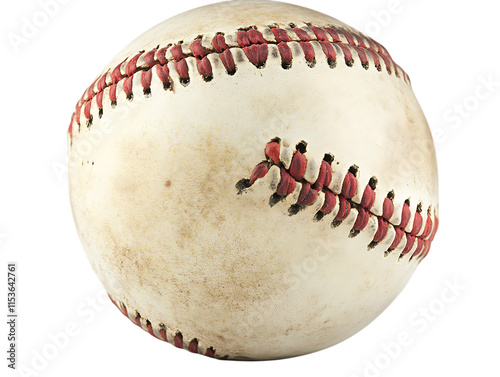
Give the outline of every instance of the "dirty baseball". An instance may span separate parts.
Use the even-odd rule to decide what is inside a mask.
[[[138,37],[105,66],[77,103],[68,131],[70,198],[76,226],[88,259],[113,302],[124,315],[152,336],[186,350],[211,357],[245,360],[279,359],[314,352],[341,342],[367,326],[398,296],[419,264],[428,256],[438,225],[438,183],[436,157],[428,124],[413,92],[409,76],[380,42],[331,17],[300,6],[264,0],[219,2],[172,17]],[[391,46],[391,50],[414,48],[409,46]]]

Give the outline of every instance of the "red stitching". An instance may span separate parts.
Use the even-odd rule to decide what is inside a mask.
[[[125,93],[128,100],[132,100],[133,98],[133,82],[134,76],[131,76],[124,79],[123,84],[123,89]]]
[[[244,48],[243,49],[249,61],[253,64],[258,68],[264,67],[267,60],[268,54],[268,44],[261,44],[259,45],[255,44]]]
[[[174,45],[170,50],[170,52],[174,60],[179,61],[189,56],[185,54],[184,53],[182,50],[182,46],[180,45]]]
[[[333,68],[336,64],[336,51],[332,44],[328,42],[322,41],[319,42],[325,55],[327,56],[329,65]]]
[[[147,66],[152,67],[157,64],[158,61],[155,58],[155,56],[156,50],[152,50],[143,55],[144,60],[147,65]]]
[[[114,84],[110,86],[109,96],[113,107],[114,106],[115,106],[117,102],[117,84]]]
[[[336,43],[341,42],[341,40],[338,33],[336,29],[332,28],[325,28],[326,31],[330,34],[333,39],[334,42]]]
[[[142,53],[139,53],[136,55],[126,64],[125,69],[125,74],[128,76],[132,76],[137,70],[137,60],[141,57]]]
[[[414,215],[411,231],[406,230],[412,216],[408,199],[403,203],[399,225],[390,222],[394,212],[394,191],[389,192],[385,198],[383,204],[382,215],[377,215],[371,211],[375,201],[377,180],[373,176],[364,189],[360,202],[356,203],[353,199],[358,189],[358,181],[357,176],[359,168],[354,164],[343,178],[340,193],[334,193],[330,187],[332,180],[332,155],[326,155],[320,166],[318,177],[314,183],[307,182],[304,178],[307,166],[306,147],[307,143],[303,142],[297,144],[288,170],[280,160],[280,140],[276,138],[268,143],[265,148],[267,160],[260,163],[255,167],[249,179],[240,180],[236,185],[240,193],[252,186],[257,180],[266,176],[272,166],[278,166],[280,170],[280,180],[270,200],[271,206],[282,200],[295,190],[296,185],[300,182],[302,186],[296,203],[289,208],[290,215],[295,215],[304,207],[313,205],[321,191],[324,195],[324,201],[322,206],[315,216],[315,220],[320,220],[332,212],[338,200],[338,211],[332,222],[332,226],[339,226],[349,215],[353,207],[358,213],[349,237],[354,237],[367,227],[370,216],[376,216],[378,227],[372,241],[368,246],[369,250],[383,241],[387,235],[390,227],[394,229],[395,235],[391,244],[385,252],[386,256],[398,247],[405,237],[406,242],[400,254],[400,258],[409,253],[416,246],[410,259],[418,257],[422,260],[427,255],[438,226],[437,216],[431,214],[430,207],[423,231],[422,205],[418,205]]]
[[[313,47],[310,43],[306,42],[300,42],[300,46],[301,46],[305,56],[306,61],[314,63],[315,61],[315,51]]]
[[[166,54],[168,47],[165,47],[158,50],[157,57],[159,64],[164,65],[165,65],[169,62],[168,61],[166,57]]]
[[[150,69],[146,71],[144,71],[142,72],[141,77],[141,84],[143,87],[143,91],[145,95],[150,94],[151,89],[152,75],[152,70]],[[102,109],[102,104],[101,107]]]
[[[164,325],[160,323],[158,332],[161,336],[157,336],[153,329],[153,325],[149,320],[145,319],[136,311],[133,318],[130,317],[130,312],[123,302],[119,302],[115,300],[109,294],[108,296],[113,304],[130,320],[135,324],[156,338],[162,340],[171,344],[178,348],[185,349],[193,353],[200,353],[198,345],[198,339],[196,338],[191,339],[188,343],[184,341],[183,334],[179,331],[176,332],[172,339],[168,340],[166,329]],[[217,356],[214,347],[208,347],[205,352],[204,355],[209,357],[225,359],[229,356]],[[143,327],[142,322],[144,322],[146,328]]]
[[[169,89],[171,85],[171,80],[168,66],[166,65],[157,65],[156,68],[156,73],[161,82],[163,83],[164,89]]]
[[[226,44],[225,39],[223,34],[216,34],[212,41],[212,45],[214,49],[217,53],[221,53],[224,51],[229,49],[229,46]]]
[[[182,84],[185,85],[189,83],[190,79],[188,66],[185,58],[180,60],[175,62],[174,66],[180,78]]]
[[[109,94],[112,105],[117,105],[117,84],[121,82],[123,89],[129,100],[133,100],[133,76],[141,72],[141,84],[143,92],[148,97],[151,93],[152,68],[157,67],[154,71],[166,90],[171,89],[173,80],[167,63],[172,62],[182,84],[189,85],[191,73],[186,60],[191,57],[197,59],[196,68],[205,81],[211,81],[213,77],[213,67],[208,55],[217,54],[229,75],[233,75],[237,68],[231,51],[236,47],[242,48],[249,61],[258,68],[263,68],[269,56],[269,45],[276,45],[280,54],[283,68],[288,69],[292,67],[293,57],[290,43],[299,42],[308,65],[313,68],[317,60],[313,42],[319,44],[331,68],[336,67],[338,54],[342,54],[346,65],[351,66],[355,65],[355,59],[359,59],[360,64],[367,70],[372,63],[380,72],[382,69],[380,61],[384,62],[388,75],[394,72],[398,76],[402,76],[405,81],[410,83],[409,77],[393,60],[385,48],[377,42],[364,36],[349,32],[343,28],[330,26],[324,27],[310,25],[300,28],[294,26],[288,29],[270,27],[272,34],[265,38],[260,30],[254,28],[238,31],[236,35],[237,45],[228,45],[223,33],[218,33],[212,38],[210,46],[203,46],[203,39],[199,37],[189,44],[189,51],[184,50],[188,45],[177,44],[138,53],[130,58],[125,60],[99,77],[85,92],[76,105],[68,131],[69,135],[73,136],[73,126],[80,128],[82,110],[88,126],[92,125],[93,120],[90,102],[97,97],[96,103],[100,118],[103,112],[103,92],[110,87]]]
[[[283,68],[287,69],[291,67],[293,57],[291,49],[288,45],[288,44],[284,42],[280,42],[278,45],[278,49],[282,60],[282,64]]]
[[[236,73],[236,68],[232,53],[231,53],[229,49],[228,49],[218,55],[219,56],[229,75],[234,75],[235,71]]]
[[[272,28],[271,30],[273,33],[277,42],[290,42],[291,40],[286,31],[286,30],[278,28]]]
[[[327,35],[325,31],[319,28],[314,26],[310,26],[311,30],[313,30],[313,31],[316,36],[318,41],[323,41],[327,42],[329,41]]]
[[[127,76],[121,74],[121,64],[122,66],[121,62],[120,64],[116,66],[113,70],[111,74],[111,81],[112,83],[116,83],[122,79],[122,78]]]
[[[207,49],[202,46],[202,40],[203,39],[199,38],[192,43],[190,47],[192,52],[193,52],[193,55],[199,59],[201,59],[211,53],[211,51]]]

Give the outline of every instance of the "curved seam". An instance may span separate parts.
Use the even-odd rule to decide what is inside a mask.
[[[176,331],[174,336],[168,336],[166,328],[164,324],[158,324],[157,329],[158,335],[153,329],[152,324],[149,320],[141,316],[139,312],[135,310],[132,318],[130,317],[131,311],[123,302],[113,299],[109,293],[108,296],[114,305],[133,323],[156,338],[171,344],[178,348],[185,349],[193,353],[196,353],[213,358],[224,359],[228,358],[228,356],[220,356],[216,354],[216,349],[213,347],[206,347],[205,353],[202,353],[198,346],[199,340],[198,338],[192,338],[189,342],[185,341],[183,334],[179,331]],[[144,322],[146,328],[142,327]]]
[[[357,210],[358,214],[348,237],[354,238],[367,227],[370,215],[377,219],[377,229],[367,249],[373,249],[387,238],[389,225],[393,227],[395,234],[393,241],[383,255],[387,256],[400,246],[404,237],[406,242],[399,256],[399,261],[414,249],[408,263],[417,257],[420,261],[426,257],[438,228],[438,219],[429,205],[426,221],[422,215],[422,203],[418,204],[413,215],[410,209],[410,199],[406,199],[402,207],[399,225],[391,220],[395,210],[394,202],[395,194],[392,189],[384,199],[382,215],[377,215],[372,209],[375,202],[376,190],[378,180],[375,176],[371,177],[369,182],[363,190],[361,200],[354,201],[358,188],[362,189],[357,177],[359,169],[357,165],[352,165],[341,181],[333,182],[332,163],[335,157],[331,154],[327,153],[321,163],[318,176],[312,184],[304,178],[308,162],[306,155],[307,142],[303,141],[297,144],[288,169],[281,158],[281,141],[278,137],[271,140],[265,147],[266,160],[258,164],[253,170],[250,179],[242,179],[235,184],[239,195],[249,188],[258,180],[266,176],[272,167],[276,165],[280,170],[280,180],[268,202],[271,207],[282,201],[296,190],[297,184],[301,184],[300,191],[296,202],[289,209],[289,215],[294,216],[306,207],[316,205],[320,193],[324,194],[322,206],[314,217],[314,221],[320,221],[327,215],[334,213],[334,208],[338,209],[332,222],[332,227],[337,227],[348,218],[353,208]],[[332,188],[335,183],[341,183],[341,189],[339,193],[335,193]],[[413,222],[410,231],[406,229],[413,216]]]
[[[77,125],[80,132],[82,111],[89,129],[92,125],[93,119],[91,108],[94,99],[98,110],[98,118],[103,117],[103,91],[108,88],[112,107],[117,106],[117,84],[121,83],[128,100],[133,100],[133,79],[135,74],[141,72],[141,83],[145,96],[151,96],[152,71],[155,67],[157,78],[163,83],[164,89],[171,90],[173,82],[168,65],[172,63],[182,85],[187,86],[191,80],[186,58],[196,58],[198,73],[208,82],[213,79],[212,65],[208,57],[217,54],[229,75],[233,75],[237,68],[231,50],[237,48],[243,49],[248,60],[257,68],[264,68],[269,56],[268,45],[276,46],[280,55],[283,69],[292,69],[294,56],[288,43],[299,43],[307,63],[312,69],[316,64],[316,52],[310,42],[318,43],[331,69],[336,68],[338,55],[342,55],[347,66],[355,67],[355,54],[362,67],[367,71],[372,64],[378,71],[382,71],[382,61],[388,74],[403,78],[410,85],[409,76],[397,65],[384,47],[372,39],[362,35],[332,26],[322,28],[310,25],[307,27],[286,29],[275,27],[266,28],[266,37],[255,27],[244,30],[240,29],[236,35],[236,41],[232,43],[227,41],[224,34],[216,33],[209,48],[203,46],[203,36],[199,37],[189,44],[189,51],[184,51],[186,44],[170,44],[162,48],[158,47],[147,52],[141,51],[133,57],[129,57],[115,67],[100,75],[84,93],[76,105],[68,131],[71,141],[74,132],[73,125]]]

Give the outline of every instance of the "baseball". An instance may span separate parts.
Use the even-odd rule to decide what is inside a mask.
[[[221,2],[186,12],[155,26],[128,45],[102,71],[77,103],[68,132],[70,198],[76,226],[90,263],[116,306],[134,323],[157,338],[189,351],[213,357],[244,360],[279,359],[317,351],[345,340],[372,322],[399,294],[420,262],[427,256],[438,225],[438,186],[436,157],[428,123],[412,91],[410,78],[381,44],[340,21],[309,9],[275,1],[253,0]]]

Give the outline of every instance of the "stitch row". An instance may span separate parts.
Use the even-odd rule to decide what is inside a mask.
[[[210,46],[204,47],[205,40],[200,36],[188,45],[182,43],[140,52],[134,56],[125,60],[96,79],[79,100],[74,111],[68,131],[71,138],[74,132],[73,125],[77,125],[80,131],[82,111],[88,127],[92,126],[93,118],[91,108],[94,101],[98,111],[98,118],[103,116],[104,92],[107,88],[112,107],[116,106],[118,83],[122,82],[122,88],[128,100],[133,100],[133,82],[135,75],[139,75],[143,93],[146,97],[151,95],[151,86],[153,74],[161,81],[165,90],[171,90],[173,82],[171,75],[171,69],[175,70],[182,85],[189,85],[191,78],[186,58],[195,58],[198,72],[207,83],[213,79],[212,64],[208,58],[211,54],[217,54],[228,75],[234,75],[237,69],[232,52],[232,48],[241,48],[250,62],[257,68],[264,68],[269,55],[269,45],[277,46],[284,69],[291,69],[293,61],[293,56],[290,43],[299,43],[306,61],[311,68],[315,66],[317,57],[312,42],[318,43],[331,68],[335,68],[338,62],[338,56],[342,56],[346,66],[353,67],[357,58],[364,69],[369,69],[371,63],[378,71],[382,71],[382,61],[389,76],[393,73],[410,83],[409,77],[393,60],[385,48],[373,39],[339,28],[331,26],[322,28],[310,25],[299,28],[291,23],[290,28],[282,28],[271,26],[260,31],[255,27],[237,31],[235,39],[218,32],[211,40]]]
[[[216,351],[213,347],[209,347],[202,353],[198,346],[198,339],[196,338],[190,340],[189,342],[184,340],[184,338],[181,332],[177,331],[173,337],[169,336],[167,338],[167,332],[164,324],[159,325],[158,336],[155,332],[150,321],[144,318],[136,311],[132,314],[131,311],[127,308],[123,302],[116,302],[109,294],[108,296],[115,306],[131,321],[142,329],[147,331],[151,335],[158,339],[162,340],[171,344],[178,348],[185,349],[193,353],[204,354],[202,355],[214,358],[226,358],[226,356],[222,357],[216,355]],[[145,327],[143,327],[143,321]]]
[[[393,190],[384,198],[382,215],[376,215],[371,210],[375,201],[377,178],[373,176],[364,189],[360,203],[352,201],[358,189],[358,181],[356,177],[359,169],[356,165],[351,166],[342,181],[341,192],[337,194],[330,188],[332,181],[332,163],[334,158],[331,154],[326,154],[320,166],[318,177],[315,182],[311,184],[304,179],[307,164],[306,149],[307,143],[303,141],[297,144],[288,170],[280,159],[280,138],[275,138],[266,145],[265,152],[267,160],[260,163],[255,167],[249,179],[242,179],[235,185],[240,193],[252,186],[257,180],[266,176],[272,166],[277,166],[280,170],[280,181],[270,199],[270,205],[273,206],[295,191],[297,183],[301,183],[301,189],[296,203],[289,208],[289,215],[295,215],[303,208],[314,204],[320,192],[324,193],[324,203],[313,219],[317,221],[332,213],[338,202],[338,210],[332,222],[333,227],[340,225],[349,215],[352,208],[356,209],[358,214],[349,237],[355,237],[367,226],[370,216],[376,216],[378,224],[377,231],[367,248],[372,249],[385,239],[388,233],[389,227],[393,227],[395,234],[393,241],[385,253],[386,256],[398,247],[405,237],[406,243],[400,254],[400,258],[406,255],[416,246],[409,260],[417,257],[421,260],[427,256],[438,227],[438,220],[436,216],[431,214],[431,206],[427,212],[427,218],[424,225],[422,213],[422,204],[418,205],[413,218],[413,225],[410,231],[405,230],[411,218],[410,202],[407,198],[403,205],[399,224],[390,223],[395,209],[394,202],[395,194]]]

